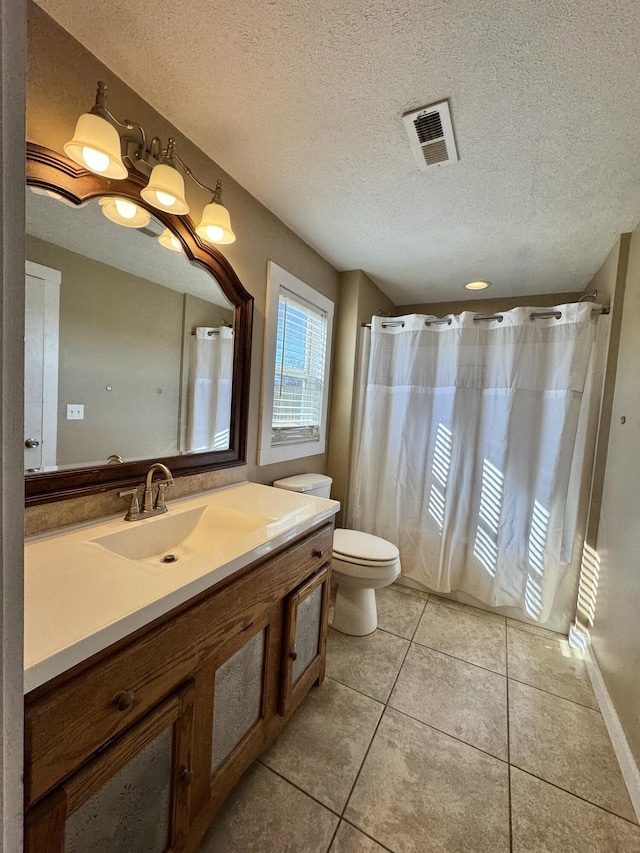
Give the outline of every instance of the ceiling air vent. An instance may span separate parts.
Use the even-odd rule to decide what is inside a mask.
[[[441,165],[457,161],[458,157],[453,132],[448,102],[447,100],[404,114],[403,119],[418,166],[423,171],[434,165]]]

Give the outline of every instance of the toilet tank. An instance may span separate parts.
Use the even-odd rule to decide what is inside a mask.
[[[274,487],[296,492],[308,494],[322,498],[329,498],[332,482],[332,478],[328,476],[319,474],[302,474],[281,479],[276,481],[272,484]]]

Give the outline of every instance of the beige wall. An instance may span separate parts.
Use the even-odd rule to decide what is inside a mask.
[[[348,491],[351,452],[356,361],[361,323],[370,321],[371,317],[381,311],[395,313],[395,306],[361,270],[340,273],[340,287],[334,333],[335,347],[333,374],[333,390],[331,402],[331,418],[327,473],[333,478],[332,497],[342,502],[341,512],[337,520],[338,525],[344,523]]]
[[[640,371],[638,365],[638,342],[640,338],[640,226],[631,236],[628,268],[621,321],[612,417],[596,546],[601,565],[592,641],[598,663],[636,761],[640,763],[640,525],[639,520],[640,496]]]
[[[134,119],[165,140],[170,136],[175,137],[180,154],[202,181],[211,185],[219,178],[223,179],[225,204],[230,212],[237,243],[221,248],[246,288],[254,297],[254,324],[247,460],[247,473],[250,479],[267,483],[279,477],[311,471],[325,472],[326,455],[261,467],[256,466],[256,459],[264,329],[267,261],[272,260],[330,299],[337,300],[338,274],[334,268],[202,152],[35,5],[29,5],[27,105],[27,139],[59,151],[73,133],[77,117],[92,106],[97,79],[105,80],[109,88],[110,107],[118,117]],[[209,195],[188,182],[188,195],[194,219],[210,200]]]
[[[174,454],[177,450],[182,340],[182,294],[42,240],[27,235],[26,259],[61,271],[59,346],[58,427],[57,463],[61,466],[106,462],[110,454],[118,454],[127,459]],[[85,417],[81,420],[66,420],[66,406],[71,403],[83,404]]]
[[[549,294],[515,297],[487,298],[477,297],[447,302],[414,304],[398,306],[398,314],[405,314],[415,313],[424,314],[429,314],[442,317],[450,313],[458,314],[467,311],[478,313],[489,314],[527,305],[543,307],[548,307],[577,300],[582,293],[558,293],[556,294]]]

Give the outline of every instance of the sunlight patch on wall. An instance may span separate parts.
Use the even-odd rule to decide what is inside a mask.
[[[598,591],[598,587],[601,565],[600,557],[597,551],[585,542],[582,553],[578,594],[578,608],[588,626],[593,627],[594,623]]]

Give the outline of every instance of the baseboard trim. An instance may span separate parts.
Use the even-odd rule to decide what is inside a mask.
[[[593,689],[597,700],[621,770],[638,821],[640,824],[640,771],[629,746],[623,729],[594,654],[589,642],[586,649],[587,655],[586,662]]]

